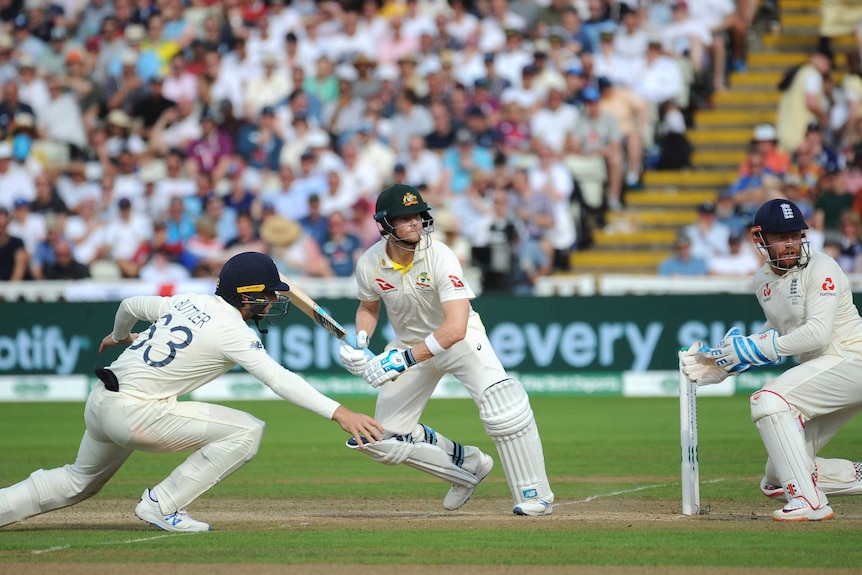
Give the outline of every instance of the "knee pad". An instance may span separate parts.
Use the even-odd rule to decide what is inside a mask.
[[[533,424],[534,418],[527,395],[520,381],[514,378],[510,378],[501,381],[485,390],[479,407],[480,411],[480,416],[487,433],[494,438],[508,438],[515,437]]]
[[[787,401],[780,395],[774,392],[767,390],[760,390],[750,396],[751,419],[755,423],[768,416],[776,416],[786,413],[792,414],[793,410]]]

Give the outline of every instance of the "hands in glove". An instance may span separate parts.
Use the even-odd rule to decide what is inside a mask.
[[[700,385],[709,385],[719,383],[731,375],[737,375],[751,368],[751,365],[740,363],[735,365],[729,369],[717,365],[716,360],[723,346],[729,345],[731,340],[736,337],[741,337],[742,331],[737,327],[733,327],[725,335],[716,348],[711,348],[698,341],[692,344],[687,351],[681,354],[682,369],[688,378]]]
[[[408,368],[417,364],[410,349],[404,350],[393,349],[387,352],[382,353],[371,359],[367,363],[364,370],[363,376],[370,385],[375,388],[395,379]]]
[[[739,371],[739,366],[761,366],[774,364],[778,362],[780,358],[777,349],[776,340],[778,336],[777,330],[771,329],[763,333],[748,336],[736,335],[723,340],[718,349],[711,351],[717,366],[722,368],[729,373],[735,373]]]
[[[341,342],[339,352],[340,358],[348,372],[356,376],[362,376],[364,372],[366,365],[373,356],[370,356],[367,350],[368,335],[366,331],[362,330],[356,334],[357,347],[355,348],[343,341]]]
[[[724,369],[715,365],[714,359],[710,356],[711,348],[705,346],[699,341],[692,344],[686,351],[681,354],[682,369],[686,376],[700,386],[715,384],[719,383],[731,375]]]

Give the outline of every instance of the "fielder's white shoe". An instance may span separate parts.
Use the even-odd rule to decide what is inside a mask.
[[[140,501],[135,508],[135,515],[143,521],[161,529],[168,531],[181,532],[204,532],[210,530],[210,525],[206,523],[192,519],[185,510],[180,510],[167,515],[163,514],[157,502],[153,501],[150,497],[150,490],[149,488],[144,491]]]
[[[761,492],[766,496],[770,498],[784,498],[785,496],[784,488],[780,485],[773,485],[768,482],[766,477],[761,478],[760,486]]]
[[[469,501],[474,491],[476,486],[469,487],[453,484],[444,499],[443,505],[446,510],[457,510]],[[476,472],[474,474],[478,480],[477,485],[490,473],[494,465],[493,457],[480,452],[480,462]]]
[[[825,503],[817,509],[813,509],[810,504],[805,498],[799,497],[794,497],[783,508],[773,512],[773,520],[777,521],[792,522],[828,520],[834,518],[834,514],[829,504]]]
[[[513,509],[513,514],[521,516],[537,516],[550,515],[553,510],[552,504],[554,500],[554,496],[552,493],[549,497],[536,499],[529,499],[516,505]]]

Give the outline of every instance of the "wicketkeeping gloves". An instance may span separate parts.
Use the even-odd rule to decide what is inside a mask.
[[[717,361],[724,355],[722,350],[725,346],[729,346],[734,338],[742,337],[742,331],[737,327],[732,327],[724,336],[716,348],[711,348],[699,341],[692,344],[687,351],[681,354],[682,369],[688,378],[700,385],[709,385],[719,383],[731,375],[737,375],[750,369],[753,365],[746,363],[738,363],[730,367],[718,366]]]
[[[382,353],[369,360],[365,367],[363,376],[368,383],[373,387],[378,387],[396,378],[407,369],[417,364],[410,349],[404,350],[393,349],[387,352]]]
[[[681,354],[682,369],[686,376],[700,386],[715,384],[719,383],[731,375],[729,372],[715,365],[715,361],[710,357],[711,348],[704,346],[702,342],[698,341],[690,346],[687,351]]]
[[[357,347],[355,348],[342,341],[339,350],[340,358],[348,372],[356,376],[362,376],[365,370],[366,365],[371,359],[367,350],[368,335],[366,331],[362,330],[356,334]]]
[[[777,330],[771,329],[765,332],[748,336],[739,335],[725,338],[718,349],[713,351],[713,356],[716,360],[716,365],[731,373],[735,373],[740,365],[757,366],[771,365],[777,363],[780,358],[777,349],[776,340],[778,336]]]

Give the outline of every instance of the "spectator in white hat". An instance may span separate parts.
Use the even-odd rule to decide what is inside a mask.
[[[21,101],[31,106],[37,116],[42,113],[50,100],[46,82],[39,74],[36,66],[34,57],[27,53],[23,53],[19,58],[18,65],[19,76],[18,81],[19,92]]]
[[[64,92],[62,81],[57,75],[48,78],[48,88],[50,99],[45,108],[39,116],[38,128],[45,138],[72,146],[78,150],[82,150],[87,144],[87,136],[80,106],[76,97],[72,92]]]
[[[11,212],[14,200],[19,197],[29,201],[35,199],[35,189],[34,178],[25,167],[16,162],[12,161],[12,145],[7,142],[0,142],[0,207],[5,208]]]
[[[268,52],[262,55],[263,74],[252,80],[246,85],[245,94],[245,104],[246,108],[244,116],[250,118],[256,118],[265,106],[276,106],[285,100],[294,89],[290,76],[278,67],[279,61],[278,55],[272,52]]]
[[[787,173],[790,169],[791,165],[791,160],[790,155],[778,148],[778,142],[776,130],[771,124],[758,124],[754,129],[751,141],[751,148],[761,154],[764,159],[764,167],[773,174],[780,175]],[[751,168],[748,156],[740,164],[739,172],[740,176],[748,176],[751,172]]]

